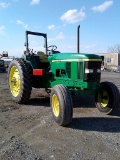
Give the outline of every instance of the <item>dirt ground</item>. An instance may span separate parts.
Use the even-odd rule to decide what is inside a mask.
[[[8,90],[7,81],[7,73],[0,73],[0,160],[120,160],[120,98],[119,101],[119,105],[116,111],[115,115],[110,116],[101,114],[95,107],[94,100],[92,96],[84,97],[73,97],[74,110],[73,115],[73,119],[72,124],[68,127],[61,127],[55,123],[52,117],[50,105],[50,100],[47,94],[42,90],[37,89],[33,89],[30,101],[28,105],[22,105],[16,104],[10,99]],[[107,80],[112,82],[116,84],[120,90],[120,73],[102,72],[102,76],[101,81]]]

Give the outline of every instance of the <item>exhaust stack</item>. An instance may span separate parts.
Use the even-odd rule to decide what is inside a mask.
[[[80,42],[79,37],[79,35],[80,25],[78,25],[77,30],[77,51],[78,55],[80,52],[80,47],[79,42],[80,44],[79,40]]]

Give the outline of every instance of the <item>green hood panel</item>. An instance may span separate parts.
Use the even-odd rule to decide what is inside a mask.
[[[49,59],[49,60],[54,62],[55,61],[90,61],[88,60],[94,61],[99,60],[97,61],[102,61],[101,57],[97,55],[93,54],[79,53],[81,54],[75,53],[55,53],[51,55],[50,55],[48,59]]]

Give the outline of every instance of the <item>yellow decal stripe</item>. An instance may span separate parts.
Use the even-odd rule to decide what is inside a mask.
[[[100,59],[64,59],[62,60],[52,60],[52,62],[70,62],[74,61],[78,62],[85,61],[103,61]]]

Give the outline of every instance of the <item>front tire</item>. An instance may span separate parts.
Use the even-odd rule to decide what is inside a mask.
[[[52,89],[50,97],[50,102],[51,106],[54,119],[60,126],[66,126],[70,124],[72,120],[73,112],[73,106],[71,96],[68,89],[66,89],[68,88],[62,85],[57,85]]]
[[[119,95],[119,91],[115,84],[114,84],[110,82],[102,82],[100,85],[100,89],[98,93],[96,94],[95,98],[96,102],[96,106],[99,111],[105,114],[112,114],[115,110],[118,105]]]
[[[10,94],[12,98],[16,103],[20,103],[23,104],[27,103],[30,97],[32,88],[32,70],[30,66],[27,62],[22,59],[15,59],[13,60],[12,60],[9,66],[8,73],[8,82]]]

